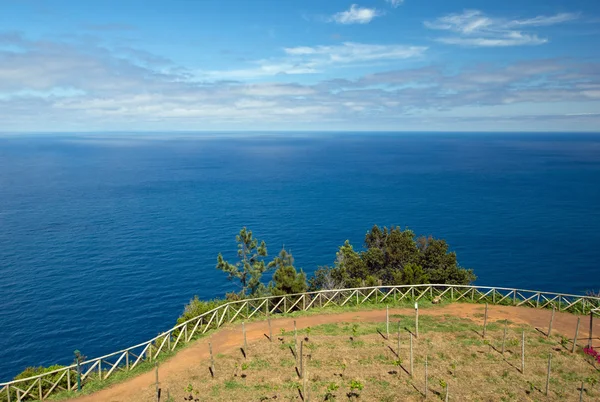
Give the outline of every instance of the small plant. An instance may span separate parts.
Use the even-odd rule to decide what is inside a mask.
[[[403,361],[402,359],[398,359],[393,362],[393,363],[395,366],[400,367],[402,365]]]
[[[566,336],[561,336],[561,338],[560,342],[561,346],[565,347],[567,346],[569,342],[568,338],[564,337]]]
[[[281,336],[283,337],[285,335],[286,331],[284,328],[281,328],[280,331]]]
[[[348,399],[353,399],[353,398],[357,399],[361,397],[359,391],[361,391],[364,387],[364,386],[360,381],[356,380],[351,380],[350,385],[350,391],[347,395]]]
[[[350,385],[351,392],[352,391],[362,391],[364,388],[364,386],[360,381],[356,380],[351,380]]]
[[[187,399],[191,400],[190,401],[194,399],[193,395],[194,389],[192,385],[193,384],[188,384],[185,389],[186,392],[190,394],[189,395]],[[198,393],[200,392],[196,391],[195,394],[198,395]]]
[[[241,368],[242,371],[244,371],[248,369],[249,367],[250,366],[246,363],[242,363]]]
[[[443,379],[442,379],[439,380],[440,388],[441,386],[444,390],[447,386],[446,380],[445,382]]]
[[[339,389],[339,385],[335,383],[331,382],[332,383],[329,383],[327,387],[327,391],[324,398],[325,401],[332,401],[336,399],[336,395],[333,393]]]
[[[357,336],[358,330],[358,324],[353,324],[352,329],[353,338],[355,338]]]
[[[535,388],[535,386],[532,382],[528,381],[527,382],[528,388],[529,388],[527,392],[528,394],[533,392]]]
[[[309,339],[309,337],[311,332],[311,328],[310,326],[306,328],[306,332],[307,336],[305,337],[305,341],[308,341]]]
[[[333,392],[338,390],[339,389],[339,385],[333,382],[328,384],[327,389],[328,392]]]

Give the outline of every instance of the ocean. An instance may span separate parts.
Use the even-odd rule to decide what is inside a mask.
[[[374,224],[407,227],[417,233],[446,239],[463,267],[474,268],[478,284],[582,294],[589,290],[600,290],[600,134],[493,133],[262,133],[198,135],[186,133],[144,134],[138,133],[73,135],[0,135],[0,381],[8,380],[28,366],[72,363],[75,348],[91,358],[141,342],[172,326],[186,304],[195,294],[206,300],[237,289],[215,266],[217,253],[234,260],[236,253],[235,235],[245,225],[266,242],[271,257],[284,246],[292,251],[298,266],[310,274],[319,266],[333,263],[337,247],[347,239],[360,248],[365,234]]]

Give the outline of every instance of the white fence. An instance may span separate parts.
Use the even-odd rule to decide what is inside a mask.
[[[285,313],[317,307],[356,305],[367,303],[382,303],[391,304],[409,300],[431,299],[438,297],[444,300],[474,302],[543,308],[550,308],[554,307],[558,310],[584,314],[600,312],[600,298],[596,297],[564,294],[507,288],[462,285],[430,284],[417,285],[383,286],[333,290],[324,290],[284,296],[272,296],[228,302],[176,326],[154,338],[131,347],[80,363],[79,375],[75,364],[32,377],[0,383],[0,401],[16,401],[43,400],[56,393],[69,390],[74,391],[78,389],[77,379],[78,375],[82,388],[91,380],[105,380],[118,371],[131,371],[141,364],[154,361],[163,353],[174,350],[180,345],[194,340],[198,335],[239,319],[247,320],[254,317]]]

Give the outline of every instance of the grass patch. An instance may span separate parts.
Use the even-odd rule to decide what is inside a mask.
[[[547,339],[532,328],[509,324],[505,357],[493,350],[492,346],[499,348],[505,321],[487,323],[487,340],[481,338],[482,324],[452,316],[436,316],[420,315],[419,320],[419,339],[415,339],[415,370],[423,371],[424,360],[427,355],[433,390],[443,395],[443,389],[437,382],[448,383],[454,400],[489,400],[498,395],[511,396],[508,400],[542,399],[538,390],[544,382],[548,354],[561,340],[554,337]],[[408,349],[408,331],[414,331],[415,321],[414,314],[390,315],[390,340],[384,339],[386,323],[348,322],[320,325],[298,330],[298,342],[308,336],[309,341],[304,343],[305,365],[309,372],[309,386],[314,392],[310,398],[323,401],[328,393],[333,393],[338,400],[344,400],[350,392],[359,392],[361,400],[417,400],[421,386],[422,373],[412,379],[404,372],[409,368]],[[293,331],[274,333],[274,343],[265,340],[251,344],[249,360],[245,361],[237,354],[217,353],[217,375],[215,379],[210,378],[207,370],[197,370],[169,391],[176,401],[182,400],[188,382],[208,400],[259,400],[277,395],[279,400],[290,400],[298,397],[302,384],[296,371],[296,361],[291,357],[290,348],[294,349]],[[582,356],[565,353],[553,357],[552,396],[546,400],[562,400],[572,398],[572,390],[578,387],[581,380],[587,378],[598,378],[597,372],[582,360]],[[115,372],[107,381],[92,380],[86,384],[82,393],[65,392],[53,396],[54,400],[89,394],[153,369],[155,362],[142,362],[134,372]],[[357,306],[316,308],[310,311],[277,315],[283,317],[294,317],[380,309],[384,304],[367,303]],[[523,376],[514,369],[520,365],[520,337],[522,327],[527,331],[527,375]],[[159,364],[186,347],[182,345],[176,351],[159,355]],[[593,387],[586,387],[587,398],[600,397]],[[349,381],[357,381],[365,387],[359,391],[351,389]],[[414,307],[412,300],[393,305],[393,308]],[[400,359],[396,355],[398,326],[401,338]],[[429,301],[421,300],[418,306],[424,310],[433,306]],[[331,383],[339,384],[336,390],[327,390]],[[236,369],[243,364],[247,365],[244,370]],[[278,342],[276,337],[283,337],[284,342]]]

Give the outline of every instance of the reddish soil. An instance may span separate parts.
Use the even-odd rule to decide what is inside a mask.
[[[176,378],[187,375],[190,368],[209,358],[208,341],[212,342],[214,353],[231,353],[243,343],[242,338],[241,324],[227,326],[210,336],[199,340],[160,365],[160,387],[167,390],[171,382]],[[155,386],[155,372],[148,372],[93,394],[74,399],[80,402],[126,402],[146,400]],[[281,328],[292,331],[294,319],[299,329],[322,324],[344,322],[385,322],[385,310],[372,310],[308,316],[303,317],[272,319],[273,335],[278,334]],[[526,324],[547,332],[551,311],[524,307],[496,306],[489,305],[488,322],[507,319],[516,324]],[[448,305],[419,310],[420,315],[438,316],[448,314],[482,323],[484,306],[475,304],[456,303]],[[573,338],[578,316],[568,313],[556,312],[552,331]],[[265,335],[268,331],[267,321],[246,323],[247,338],[249,342],[265,339]],[[586,317],[582,317],[579,334],[579,343],[584,343],[588,336],[589,322]],[[414,314],[413,309],[390,309],[390,314]],[[594,330],[595,338],[595,345],[600,343],[597,337],[600,332],[600,320],[595,320]]]

